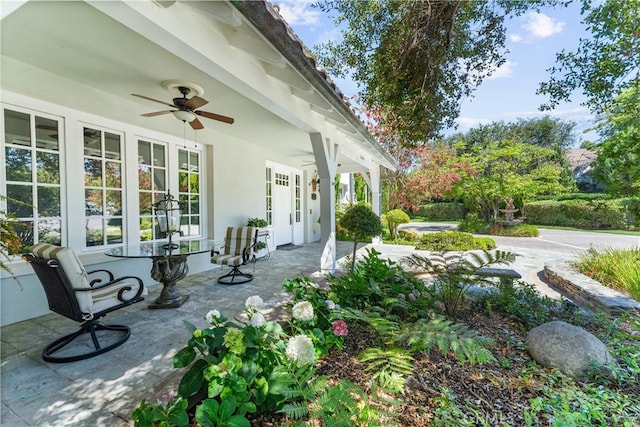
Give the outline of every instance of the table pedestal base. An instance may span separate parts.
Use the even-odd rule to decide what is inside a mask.
[[[169,255],[169,256],[153,258],[153,263],[151,273],[151,277],[164,285],[160,295],[153,304],[149,305],[148,309],[174,308],[178,308],[189,299],[189,295],[181,295],[176,283],[187,275],[188,271],[187,259],[187,255]]]
[[[152,309],[177,308],[189,299],[190,295],[182,295],[175,300],[170,301],[166,301],[161,298],[156,299],[154,303],[150,304],[147,308]]]

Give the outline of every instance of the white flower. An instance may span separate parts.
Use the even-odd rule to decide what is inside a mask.
[[[220,319],[221,315],[221,313],[217,310],[212,310],[208,312],[205,317],[208,322],[211,323]]]
[[[257,312],[251,316],[250,321],[251,326],[258,328],[264,326],[266,322],[265,318],[264,317],[261,313]]]
[[[292,313],[293,318],[303,321],[308,321],[312,320],[314,315],[313,307],[310,302],[305,301],[301,301],[294,305]]]
[[[313,363],[315,359],[315,353],[312,340],[307,335],[298,335],[291,338],[288,342],[285,353],[288,358],[296,363],[298,367]]]
[[[331,300],[326,300],[326,304],[328,309],[332,309],[331,310],[336,308],[336,304]]]
[[[257,295],[253,295],[253,296],[248,297],[245,303],[246,308],[259,310],[259,309],[263,308],[264,304],[264,303],[261,297]]]

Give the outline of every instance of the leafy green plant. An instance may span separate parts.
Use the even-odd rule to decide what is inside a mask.
[[[236,401],[234,396],[229,396],[220,403],[214,399],[206,399],[197,407],[195,415],[197,422],[203,427],[250,427],[250,422],[243,415],[233,415],[236,411]]]
[[[391,425],[388,421],[398,416],[391,411],[384,408],[387,406],[392,408],[398,404],[386,398],[383,406],[373,401],[361,387],[347,380],[341,380],[337,384],[324,388],[322,394],[318,396],[309,409],[311,419],[317,419],[321,421],[322,425],[329,426],[352,427],[352,426],[371,427],[382,425]],[[375,396],[375,387],[371,393]],[[381,423],[384,419],[388,422]]]
[[[519,282],[512,286],[500,286],[493,288],[487,293],[480,297],[478,303],[483,305],[487,311],[498,311],[505,314],[510,318],[516,321],[525,330],[529,330],[551,320],[557,316],[560,310],[560,306],[558,302],[546,296],[540,294],[535,285],[523,282]]]
[[[405,381],[405,376],[411,373],[413,368],[413,358],[407,350],[395,347],[386,349],[374,348],[369,348],[365,350],[358,356],[358,360],[368,364],[365,369],[366,372],[372,372],[372,379],[378,382],[379,386],[383,389],[393,393],[398,393],[404,391]]]
[[[247,225],[247,226],[252,227],[254,227],[263,228],[268,226],[268,222],[264,219],[260,218],[248,218]]]
[[[22,243],[17,231],[21,224],[12,215],[8,215],[4,212],[0,211],[0,270],[4,270],[11,274],[11,271],[6,263],[10,261],[10,256],[19,253],[22,247]],[[7,200],[7,197],[0,195],[0,201]]]
[[[527,224],[521,224],[513,226],[504,226],[500,224],[495,224],[489,229],[489,234],[494,235],[500,236],[515,237],[538,237],[539,231],[537,227],[533,225]]]
[[[453,322],[442,317],[437,317],[431,320],[421,319],[412,324],[407,325],[393,336],[395,343],[410,348],[412,352],[429,352],[436,348],[444,355],[453,352],[463,364],[466,360],[472,365],[476,363],[480,364],[497,360],[486,347],[492,344],[492,340],[479,336],[476,332],[461,324]]]
[[[515,254],[505,251],[483,252],[450,253],[446,252],[435,252],[428,256],[424,256],[416,254],[403,258],[401,262],[406,265],[419,269],[434,276],[434,286],[436,295],[440,298],[444,306],[446,314],[452,318],[455,318],[470,287],[475,284],[494,284],[488,279],[479,277],[475,274],[481,269],[496,264],[511,264],[515,259]]]
[[[495,242],[489,238],[479,238],[467,233],[452,231],[445,231],[441,232],[431,233],[421,235],[419,243],[415,246],[418,250],[441,251],[458,251],[481,250],[488,250],[496,247]]]
[[[382,215],[382,220],[386,222],[390,235],[391,239],[394,240],[398,235],[398,229],[399,225],[410,222],[410,218],[408,214],[403,211],[399,209],[394,209]]]
[[[468,213],[463,221],[460,222],[457,227],[460,232],[473,233],[487,233],[489,226],[475,213]]]
[[[344,214],[340,219],[339,224],[343,227],[347,229],[353,241],[353,247],[351,267],[351,271],[355,269],[357,244],[364,239],[382,234],[382,226],[379,218],[368,206],[361,204],[357,204],[346,210]]]
[[[138,407],[132,412],[131,417],[136,427],[180,427],[189,425],[189,417],[187,411],[188,401],[179,397],[176,398],[173,393],[170,393],[163,402],[149,403],[143,399]]]

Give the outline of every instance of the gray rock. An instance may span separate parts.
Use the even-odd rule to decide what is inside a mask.
[[[529,353],[535,361],[544,366],[556,368],[563,373],[579,380],[584,379],[588,372],[595,367],[599,368],[603,374],[610,374],[611,367],[615,365],[615,360],[606,347],[598,338],[582,328],[560,321],[554,321],[534,328],[527,334],[526,343]]]

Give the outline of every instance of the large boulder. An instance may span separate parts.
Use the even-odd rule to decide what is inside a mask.
[[[595,367],[601,370],[601,374],[610,374],[611,367],[615,364],[615,360],[606,347],[598,338],[582,328],[560,321],[554,321],[534,328],[527,334],[526,343],[529,353],[535,361],[544,366],[556,368],[563,373],[579,380],[584,379],[588,372]]]

